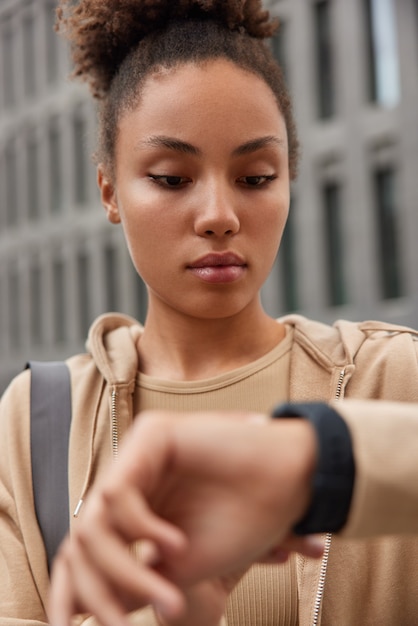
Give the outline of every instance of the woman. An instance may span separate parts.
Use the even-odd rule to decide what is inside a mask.
[[[134,265],[148,287],[149,306],[144,328],[122,316],[105,316],[96,321],[89,334],[88,354],[70,358],[73,411],[69,461],[70,505],[74,512],[119,449],[119,442],[137,414],[150,409],[197,413],[211,410],[218,419],[246,419],[254,413],[268,415],[278,402],[294,400],[331,402],[344,397],[366,400],[397,400],[395,416],[392,406],[367,402],[342,408],[356,447],[361,449],[376,421],[409,425],[404,445],[409,444],[418,425],[401,401],[418,402],[417,339],[410,331],[377,324],[356,325],[345,322],[330,328],[297,317],[273,320],[264,312],[258,295],[275,259],[289,208],[289,183],[296,173],[298,147],[289,101],[280,70],[262,40],[274,30],[259,1],[186,1],[82,0],[78,3],[63,1],[58,27],[72,40],[75,74],[88,81],[99,102],[98,184],[109,221],[122,226]],[[117,580],[89,582],[91,554],[86,559],[82,541],[73,545],[82,566],[70,571],[77,590],[68,589],[68,611],[101,611],[96,604],[116,587],[117,603],[101,620],[115,625],[124,611],[138,609],[132,623],[175,625],[252,624],[411,624],[418,613],[416,539],[380,539],[359,545],[339,537],[333,543],[325,563],[293,556],[281,565],[256,565],[239,581],[242,571],[186,587],[182,616],[143,605],[152,600],[152,583],[162,579],[151,568],[147,592],[138,600],[136,580],[121,589]],[[48,575],[43,547],[30,496],[30,465],[27,459],[29,377],[27,373],[14,381],[2,400],[0,442],[2,577],[0,604],[6,624],[45,624]],[[313,431],[307,422],[284,423],[288,444],[286,464],[298,473],[301,497],[286,524],[290,527],[303,517],[309,500],[309,480],[316,457]],[[109,545],[95,557],[108,571],[113,559]],[[83,537],[83,509],[71,522],[74,536]],[[167,580],[165,591],[167,604],[173,604],[173,588]],[[337,531],[346,520],[347,506],[334,526]],[[178,537],[166,547],[175,552],[179,549]],[[94,624],[92,617],[81,616],[77,623]],[[368,503],[361,491],[353,497]]]

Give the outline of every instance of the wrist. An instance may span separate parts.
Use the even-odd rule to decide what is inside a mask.
[[[312,426],[316,436],[317,458],[316,468],[312,476],[312,496],[309,506],[294,528],[295,532],[302,535],[323,532],[335,532],[341,529],[345,523],[348,515],[354,485],[355,469],[351,438],[347,425],[337,412],[327,405],[322,403],[308,403],[304,404],[287,404],[274,408],[273,417],[286,418],[305,418]]]
[[[286,470],[287,482],[293,493],[294,497],[290,498],[291,524],[296,524],[304,515],[312,499],[312,483],[318,460],[318,447],[316,434],[313,425],[307,420],[282,419],[272,425],[277,427],[276,454],[276,465],[278,451],[282,459],[286,458]],[[283,475],[278,475],[279,481],[275,481],[275,489],[283,490]]]

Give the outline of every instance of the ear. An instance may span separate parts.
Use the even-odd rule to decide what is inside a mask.
[[[106,173],[102,164],[99,164],[97,170],[97,181],[100,191],[101,201],[107,215],[107,219],[113,224],[117,224],[121,222],[117,199],[116,190],[114,184]]]

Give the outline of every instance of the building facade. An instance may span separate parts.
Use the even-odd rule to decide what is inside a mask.
[[[302,150],[299,178],[293,185],[290,215],[279,255],[263,294],[266,309],[275,316],[293,310],[328,322],[340,317],[354,319],[377,318],[418,327],[418,11],[417,0],[274,0],[265,3],[282,24],[271,44],[284,69],[293,99]],[[92,161],[96,123],[94,108],[86,88],[67,79],[70,69],[66,47],[53,31],[55,0],[0,0],[0,391],[28,359],[60,359],[83,349],[89,323],[103,311],[118,310],[144,320],[147,292],[131,265],[120,228],[109,226],[101,209]]]

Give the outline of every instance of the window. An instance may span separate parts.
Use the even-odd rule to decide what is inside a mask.
[[[24,88],[25,96],[34,96],[36,85],[36,65],[37,67],[35,52],[36,54],[34,20],[32,15],[26,15],[23,20],[23,57],[24,79]]]
[[[133,276],[134,286],[136,294],[136,308],[135,315],[138,320],[142,323],[144,323],[146,317],[147,311],[148,296],[147,291],[145,284],[142,279],[138,274],[132,265],[133,272],[132,270]]]
[[[53,313],[54,340],[59,343],[65,341],[67,336],[67,316],[66,311],[65,268],[64,263],[60,258],[54,261],[52,270],[53,284],[53,304],[54,308]]]
[[[61,211],[63,207],[63,193],[61,159],[61,143],[60,130],[58,124],[58,120],[54,119],[50,124],[48,132],[49,153],[50,199],[50,207],[53,214]]]
[[[107,311],[117,311],[119,308],[118,260],[117,256],[117,252],[113,245],[107,244],[104,250],[105,283],[106,300],[105,305]]]
[[[287,41],[287,30],[286,23],[280,20],[278,29],[272,38],[272,48],[273,54],[275,58],[279,64],[286,81],[288,80],[287,59],[286,45]]]
[[[39,157],[37,140],[34,131],[27,136],[27,192],[28,196],[27,199],[28,215],[29,219],[34,220],[38,219],[40,214],[39,187],[39,178],[40,174],[39,169]]]
[[[0,233],[6,229],[7,219],[6,196],[6,186],[5,181],[6,171],[5,160],[5,151],[0,149]]]
[[[58,36],[54,30],[56,5],[56,2],[52,2],[48,1],[45,6],[46,18],[46,68],[47,80],[50,85],[57,80],[59,73],[59,65],[58,61],[59,57],[58,40]]]
[[[325,258],[327,282],[328,299],[330,306],[338,306],[346,303],[346,295],[344,269],[344,260],[343,237],[341,215],[342,217],[341,190],[339,184],[331,183],[324,186],[322,193],[323,197],[324,218],[325,226]]]
[[[285,309],[287,312],[296,310],[299,306],[298,301],[298,292],[297,269],[296,257],[295,234],[295,201],[292,199],[288,218],[282,238],[278,258],[280,261],[280,266],[282,281],[282,287],[283,291],[282,295]]]
[[[90,283],[89,279],[90,267],[89,258],[85,252],[80,252],[77,259],[77,266],[78,296],[79,329],[81,338],[85,338],[87,335],[91,321],[91,309],[90,305],[91,301]]]
[[[82,111],[77,111],[74,116],[73,121],[74,170],[75,184],[75,200],[77,204],[81,205],[85,204],[88,198],[88,178],[89,164],[87,156],[86,135],[86,124],[81,112]]]
[[[21,346],[20,317],[21,306],[20,299],[20,280],[17,265],[13,265],[9,268],[8,283],[8,293],[9,313],[8,317],[9,327],[9,337],[10,347],[13,349],[17,349]]]
[[[14,141],[12,139],[6,147],[5,154],[5,173],[6,195],[5,193],[6,201],[6,222],[8,226],[13,226],[17,224],[18,206],[18,197],[17,192],[18,182],[17,163],[16,146]]]
[[[4,25],[1,40],[2,44],[0,58],[2,60],[3,78],[3,90],[2,88],[4,106],[8,108],[12,107],[16,101],[16,91],[15,76],[16,76],[14,64],[15,63],[13,33],[11,24],[4,22]]]
[[[333,70],[333,59],[331,17],[331,2],[328,0],[320,0],[314,4],[315,47],[318,102],[318,114],[321,119],[326,119],[332,117],[335,113],[335,90]]]
[[[5,319],[6,317],[5,313],[5,309],[7,301],[7,295],[4,290],[5,286],[4,274],[0,271],[0,354],[5,354],[6,348],[5,344],[6,336]]]
[[[30,316],[30,326],[31,340],[34,345],[41,345],[42,341],[42,321],[43,317],[42,312],[42,304],[43,300],[42,295],[42,289],[41,272],[40,268],[36,263],[30,267],[30,301],[31,305]]]
[[[378,266],[380,270],[381,294],[384,299],[395,298],[402,296],[401,265],[398,243],[398,224],[399,220],[396,191],[396,177],[395,170],[390,167],[376,171],[374,177],[375,199],[375,208],[377,224],[378,242]]]
[[[400,101],[400,84],[398,50],[396,27],[396,17],[394,0],[365,0],[366,29],[368,56],[368,94],[369,100],[385,107],[393,107]]]

